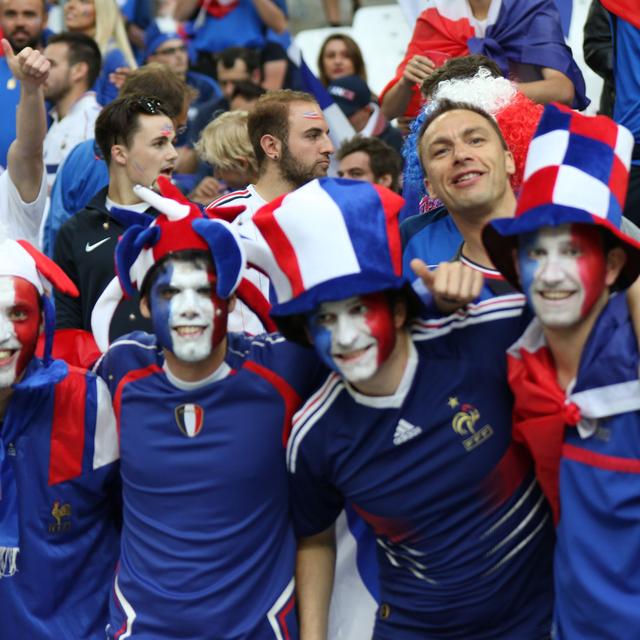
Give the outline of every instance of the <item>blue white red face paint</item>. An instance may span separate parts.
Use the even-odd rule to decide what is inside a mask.
[[[558,227],[546,227],[521,237],[518,250],[518,258],[521,284],[530,305],[543,325],[552,328],[571,327],[587,316],[606,287],[606,261],[599,232],[595,226],[583,225],[563,225]]]
[[[18,381],[35,352],[39,331],[41,317],[38,292],[32,284],[20,277],[0,276],[0,388],[6,388]]]
[[[370,379],[387,359],[393,350],[396,342],[396,332],[392,310],[386,297],[382,292],[368,295],[353,297],[339,301],[322,303],[317,310],[308,315],[307,324],[316,351],[325,364],[353,383]]]
[[[152,325],[160,346],[170,351],[180,360],[187,362],[199,362],[207,358],[226,335],[228,302],[218,297],[215,292],[215,277],[212,270],[205,267],[204,263],[169,260],[155,277],[150,290],[151,314]]]

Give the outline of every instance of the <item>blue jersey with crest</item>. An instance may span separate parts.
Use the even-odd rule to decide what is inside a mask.
[[[552,604],[552,560],[553,528],[548,507],[537,484],[529,457],[511,441],[512,397],[506,383],[506,357],[487,357],[502,350],[521,334],[527,320],[522,317],[523,296],[510,294],[486,300],[446,319],[414,323],[410,338],[410,359],[396,394],[386,397],[364,397],[333,372],[296,415],[287,448],[287,462],[291,477],[294,519],[297,536],[311,536],[329,527],[347,500],[376,534],[380,576],[380,604],[374,637],[380,640],[443,638],[532,640],[549,636]]]
[[[113,344],[97,368],[111,388],[119,428],[124,509],[120,565],[115,579],[108,638],[182,639],[296,639],[298,635],[294,601],[295,542],[289,515],[289,498],[284,445],[290,420],[303,395],[308,395],[319,367],[314,351],[285,342],[282,337],[265,335],[250,339],[230,333],[226,360],[205,384],[191,385],[175,380],[163,367],[162,353],[152,335],[135,332]]]
[[[109,394],[105,384],[89,372],[55,361],[46,366],[35,357],[29,365],[22,380],[14,386],[5,415],[0,424],[0,501],[15,495],[19,532],[19,551],[14,575],[0,577],[0,637],[15,640],[37,640],[66,639],[103,640],[108,609],[109,587],[116,566],[119,544],[119,495],[116,430]],[[11,466],[12,482],[8,486],[5,465]]]

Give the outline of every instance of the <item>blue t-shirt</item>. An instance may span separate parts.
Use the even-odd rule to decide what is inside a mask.
[[[291,416],[302,396],[309,393],[319,367],[314,351],[293,345],[278,336],[263,335],[253,339],[230,333],[227,359],[209,384],[187,390],[175,385],[163,370],[163,358],[153,335],[134,332],[113,344],[97,369],[108,382],[114,399],[120,434],[121,471],[124,503],[122,549],[111,606],[109,638],[121,628],[131,628],[134,638],[192,638],[241,639],[298,637],[293,588],[296,545],[289,516],[289,496],[283,444]]]
[[[469,307],[468,313],[413,325],[410,345],[412,354],[397,392],[389,397],[364,397],[333,373],[295,416],[286,454],[291,478],[294,520],[297,536],[310,536],[329,527],[347,500],[377,536],[381,606],[374,635],[377,640],[412,640],[436,638],[539,640],[550,633],[553,594],[551,565],[554,532],[548,506],[535,480],[529,457],[511,441],[512,398],[506,380],[505,348],[521,334],[527,320],[521,315],[525,297],[513,295],[493,298]]]
[[[12,464],[18,502],[19,548],[16,574],[0,578],[0,637],[9,639],[48,640],[55,638],[103,640],[109,597],[109,587],[118,557],[120,526],[120,501],[116,433],[109,395],[103,382],[90,373],[56,360],[46,368],[34,358],[21,382],[15,385],[0,430],[5,456],[0,465]]]

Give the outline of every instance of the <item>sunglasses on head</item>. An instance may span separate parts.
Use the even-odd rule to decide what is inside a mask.
[[[162,102],[154,98],[146,97],[136,97],[131,99],[130,104],[133,106],[138,108],[145,113],[151,115],[165,115],[165,110]]]

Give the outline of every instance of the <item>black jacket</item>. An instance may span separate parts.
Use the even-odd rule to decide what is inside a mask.
[[[94,197],[84,210],[73,216],[63,224],[56,238],[54,253],[54,259],[76,285],[80,292],[80,298],[73,298],[55,291],[56,329],[76,328],[91,331],[91,315],[94,305],[105,288],[115,276],[114,251],[118,239],[125,230],[125,226],[110,214],[106,208],[107,187]],[[137,296],[135,299],[124,299],[117,308],[110,326],[110,341],[134,330],[151,331],[151,322],[140,315]]]

